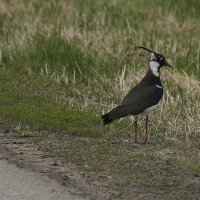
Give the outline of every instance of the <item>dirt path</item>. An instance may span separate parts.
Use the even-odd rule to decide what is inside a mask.
[[[77,170],[75,166],[65,163],[58,157],[46,153],[38,149],[31,140],[30,138],[20,138],[4,131],[0,131],[0,200],[24,199],[28,200],[39,199],[67,199],[71,200],[75,199],[79,200],[92,199],[109,199],[108,195],[99,187],[89,183],[84,179],[84,175]]]
[[[65,187],[60,185],[57,181],[51,179],[45,176],[40,173],[33,172],[25,169],[20,168],[13,164],[11,164],[4,160],[0,160],[0,199],[3,200],[46,200],[44,199],[53,200],[82,200],[87,199],[76,195],[74,195],[70,194],[66,189]]]

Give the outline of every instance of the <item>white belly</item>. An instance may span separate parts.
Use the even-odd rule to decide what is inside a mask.
[[[141,114],[142,115],[147,115],[158,106],[156,105],[153,106],[148,108],[144,110]]]

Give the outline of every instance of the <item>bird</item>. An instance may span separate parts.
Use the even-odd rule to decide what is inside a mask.
[[[164,66],[172,67],[166,60],[164,55],[156,52],[143,46],[136,46],[135,49],[142,49],[150,52],[150,56],[148,64],[148,70],[146,74],[140,82],[132,88],[124,98],[121,104],[109,112],[101,116],[102,121],[104,125],[108,124],[117,119],[132,115],[135,117],[134,130],[134,139],[135,143],[139,143],[138,140],[137,124],[139,115],[145,115],[145,135],[144,144],[150,143],[149,142],[148,124],[149,118],[148,116],[151,111],[155,109],[162,98],[164,89],[160,77],[160,69]]]

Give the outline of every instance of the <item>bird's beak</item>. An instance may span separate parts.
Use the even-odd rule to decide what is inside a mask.
[[[164,66],[167,66],[171,68],[173,67],[166,61],[165,60]]]

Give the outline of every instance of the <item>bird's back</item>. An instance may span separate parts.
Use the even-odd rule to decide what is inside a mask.
[[[136,115],[144,111],[145,109],[155,105],[159,102],[163,95],[163,87],[159,78],[156,77],[149,71],[139,84],[137,85],[129,91],[129,92],[125,97],[122,103],[122,106],[127,108],[128,115],[129,114],[131,114]]]

